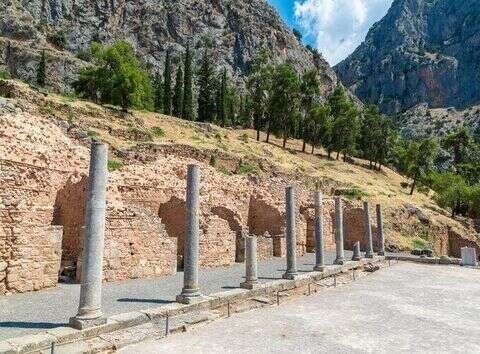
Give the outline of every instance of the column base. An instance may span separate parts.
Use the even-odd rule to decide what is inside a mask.
[[[373,259],[374,258],[374,254],[372,254],[366,253],[365,256],[365,258]]]
[[[360,261],[361,260],[361,256],[355,256],[355,254],[352,258],[352,261]]]
[[[313,267],[314,272],[315,271],[322,272],[326,269],[326,266],[322,265],[317,265]]]
[[[247,282],[242,282],[240,285],[241,288],[251,290],[259,288],[261,285],[258,281],[252,282],[251,282],[245,281]]]
[[[193,304],[198,303],[204,301],[207,297],[199,293],[199,294],[194,295],[186,294],[181,294],[176,296],[176,302],[184,304]]]
[[[106,318],[102,316],[97,318],[85,318],[81,316],[76,316],[69,319],[69,323],[70,327],[80,330],[82,330],[88,328],[95,327],[103,325],[107,323],[107,319]]]
[[[298,273],[296,272],[287,272],[282,275],[283,280],[284,279],[293,280],[297,278],[298,277]]]
[[[346,264],[346,262],[345,258],[337,258],[336,260],[335,258],[334,264],[337,265],[342,265]]]

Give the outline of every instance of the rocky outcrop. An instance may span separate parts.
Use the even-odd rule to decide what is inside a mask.
[[[383,112],[390,114],[400,112],[422,103],[427,103],[430,108],[448,107],[453,106],[460,110],[480,102],[480,2],[476,0],[395,0],[387,15],[370,29],[365,41],[346,59],[335,67],[341,81],[364,102],[378,104]]]
[[[226,0],[206,1],[184,0],[175,1],[163,0],[150,0],[131,2],[123,0],[102,1],[98,0],[57,0],[53,1],[37,0],[29,1],[11,0],[0,3],[0,66],[7,66],[14,76],[32,82],[35,78],[34,73],[42,50],[48,48],[47,61],[49,65],[48,85],[55,89],[67,91],[80,66],[85,65],[86,51],[93,41],[107,43],[120,39],[126,39],[134,45],[139,56],[152,71],[161,70],[166,50],[171,50],[174,62],[179,62],[188,42],[193,47],[196,60],[202,56],[205,48],[211,48],[211,54],[219,66],[224,66],[239,82],[248,69],[251,61],[261,49],[265,49],[275,61],[290,61],[300,70],[316,65],[321,74],[323,93],[330,92],[337,82],[336,75],[323,58],[314,55],[300,44],[294,35],[283,23],[274,9],[263,0]]]
[[[460,126],[464,126],[470,129],[477,138],[480,138],[480,105],[472,106],[464,110],[458,110],[453,107],[445,108],[429,108],[427,104],[423,103],[416,106],[402,113],[395,118],[395,122],[402,136],[411,139],[423,138],[431,136],[442,137],[453,131]]]

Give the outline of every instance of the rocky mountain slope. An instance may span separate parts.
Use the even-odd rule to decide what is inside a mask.
[[[239,77],[247,71],[251,60],[260,49],[266,49],[275,61],[290,60],[299,70],[317,65],[321,73],[324,91],[328,93],[337,82],[335,73],[320,56],[315,56],[301,45],[293,34],[284,24],[274,9],[263,0],[217,0],[213,1],[181,0],[177,1],[161,0],[128,1],[122,0],[57,0],[53,1],[37,0],[9,0],[0,2],[0,66],[6,66],[15,77],[31,82],[35,79],[35,74],[41,50],[47,49],[48,85],[53,89],[66,90],[80,68],[86,64],[82,59],[92,41],[107,43],[123,38],[134,44],[140,57],[154,71],[162,68],[166,51],[171,49],[174,62],[178,62],[188,42],[194,49],[196,58],[202,57],[205,47],[210,47],[212,55],[219,66],[225,66],[234,77]]]
[[[463,110],[458,110],[453,107],[445,108],[429,108],[427,103],[422,103],[402,113],[395,117],[395,122],[402,136],[412,139],[421,138],[432,136],[441,137],[446,135],[460,126],[465,126],[471,130],[478,140],[480,137],[480,105],[475,105]]]
[[[430,108],[444,108],[453,106],[460,110],[480,102],[480,2],[476,0],[395,0],[386,16],[371,28],[364,42],[346,59],[335,67],[341,81],[355,93],[363,102],[378,104],[383,112],[389,114],[401,112],[422,103],[427,103]]]

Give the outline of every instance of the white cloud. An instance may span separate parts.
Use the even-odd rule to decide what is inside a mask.
[[[295,17],[303,29],[306,35],[313,38],[317,48],[331,65],[335,65],[352,53],[359,44],[364,40],[369,28],[386,14],[393,0],[299,0],[295,2]]]

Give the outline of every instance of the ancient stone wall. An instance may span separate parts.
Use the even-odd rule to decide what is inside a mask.
[[[344,209],[344,235],[345,249],[349,250],[353,250],[353,245],[359,241],[361,249],[364,252],[367,248],[366,230],[364,220],[364,212],[363,208],[351,208],[347,206]],[[370,220],[372,232],[373,249],[376,253],[380,247],[376,232],[376,218],[372,217],[374,215],[374,209],[370,208]]]
[[[461,247],[470,247],[476,249],[477,259],[480,257],[480,247],[477,241],[466,239],[453,230],[448,230],[449,251],[449,255],[457,258],[461,258]]]

